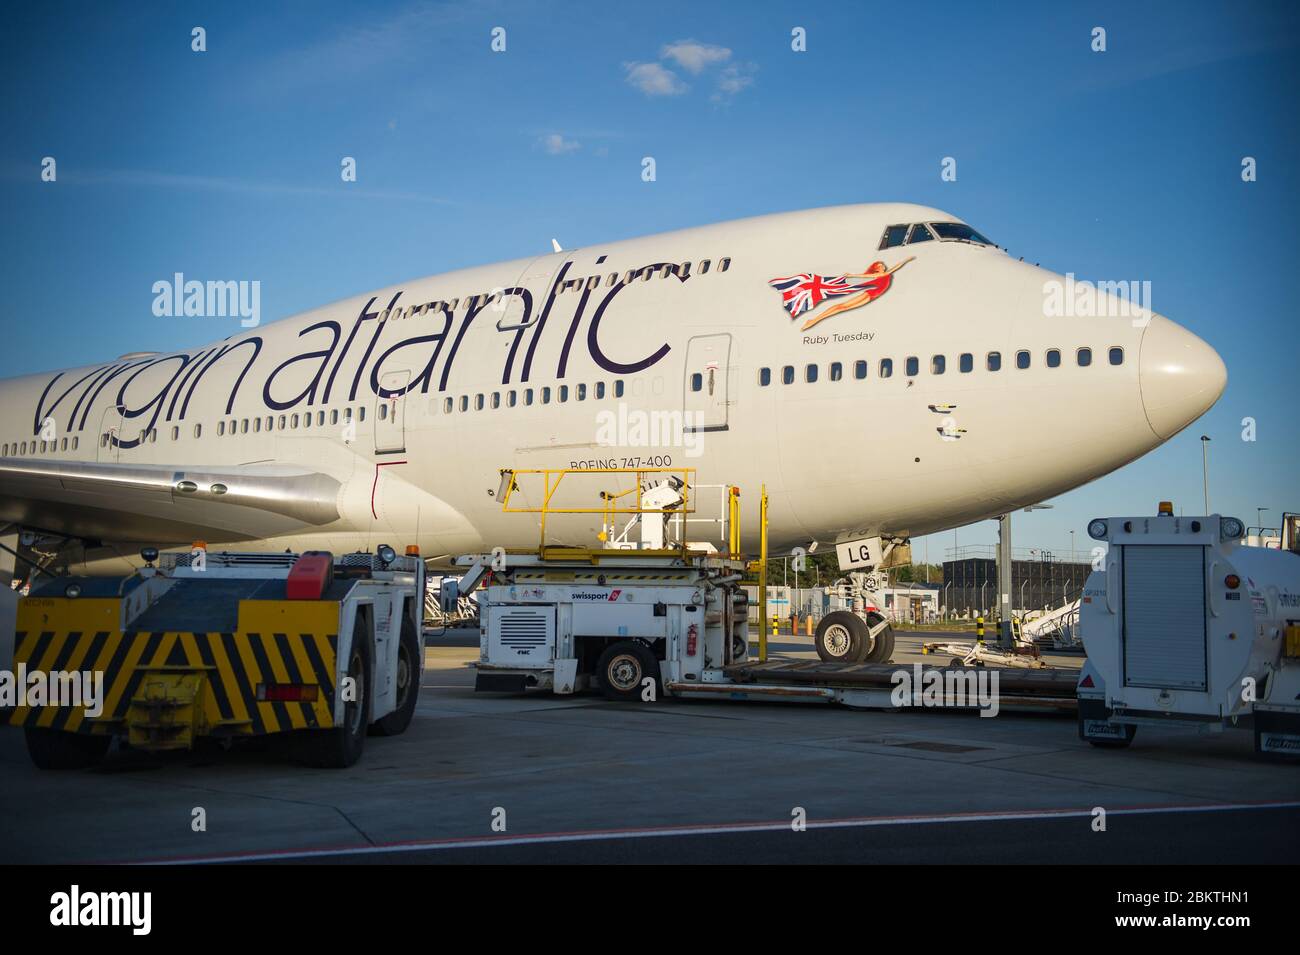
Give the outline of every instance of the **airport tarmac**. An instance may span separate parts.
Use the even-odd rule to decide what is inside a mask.
[[[194,753],[168,759],[118,751],[93,772],[41,773],[31,766],[19,731],[0,730],[0,861],[73,863],[251,859],[320,861],[493,862],[521,861],[1224,862],[1291,861],[1300,849],[1300,767],[1256,761],[1248,731],[1208,735],[1143,727],[1129,750],[1099,751],[1078,740],[1073,718],[1006,713],[994,718],[943,711],[856,711],[819,705],[708,702],[612,703],[594,694],[574,697],[477,695],[472,691],[477,631],[429,642],[418,714],[403,737],[368,739],[362,761],[348,770],[304,769],[271,750]],[[908,633],[898,635],[896,662],[912,663],[922,640],[952,637]],[[811,639],[782,636],[771,645],[774,653],[812,658]],[[1094,831],[1095,808],[1106,809],[1106,832]],[[792,832],[791,819],[802,810],[808,831]],[[207,831],[195,831],[191,822],[202,808]],[[1078,667],[1081,658],[1062,654],[1058,662]]]

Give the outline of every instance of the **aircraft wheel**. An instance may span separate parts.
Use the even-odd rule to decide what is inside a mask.
[[[822,618],[816,630],[814,640],[816,649],[820,659],[826,662],[860,663],[867,652],[870,640],[867,624],[857,615],[848,611],[833,611]]]
[[[863,657],[863,662],[874,663],[890,662],[895,646],[894,632],[892,626],[887,624],[884,630],[880,632],[868,651]],[[874,627],[884,620],[884,616],[871,611],[867,616],[868,629]]]

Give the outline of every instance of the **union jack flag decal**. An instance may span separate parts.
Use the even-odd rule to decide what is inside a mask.
[[[782,293],[783,304],[792,319],[820,305],[824,300],[863,291],[868,288],[869,283],[850,283],[845,276],[826,277],[810,273],[803,273],[798,275],[770,280],[769,284]]]
[[[769,285],[781,293],[783,306],[793,319],[817,307],[826,300],[854,295],[858,298],[841,302],[829,309],[822,315],[808,320],[802,327],[806,329],[831,315],[867,304],[884,294],[892,285],[893,273],[913,259],[908,258],[889,269],[880,261],[874,262],[864,273],[833,276],[824,276],[813,273],[804,273],[769,280]]]

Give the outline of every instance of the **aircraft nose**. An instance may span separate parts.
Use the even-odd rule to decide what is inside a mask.
[[[1223,393],[1227,379],[1226,367],[1215,350],[1194,334],[1162,316],[1153,315],[1143,334],[1140,346],[1139,383],[1146,416],[1153,431],[1162,439],[1168,439],[1206,412]]]

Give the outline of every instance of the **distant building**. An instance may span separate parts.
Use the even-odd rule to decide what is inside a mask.
[[[940,614],[940,597],[941,589],[938,584],[915,583],[899,583],[884,590],[885,613],[892,621],[923,624],[937,619]]]
[[[1013,559],[1011,603],[1015,612],[1055,608],[1077,597],[1092,569],[1090,563],[1085,561],[1058,560],[1048,552],[1028,551],[1025,559]],[[971,548],[963,548],[957,551],[957,559],[944,562],[943,608],[946,615],[975,615],[997,611],[999,604],[997,563],[993,556],[970,556]]]

